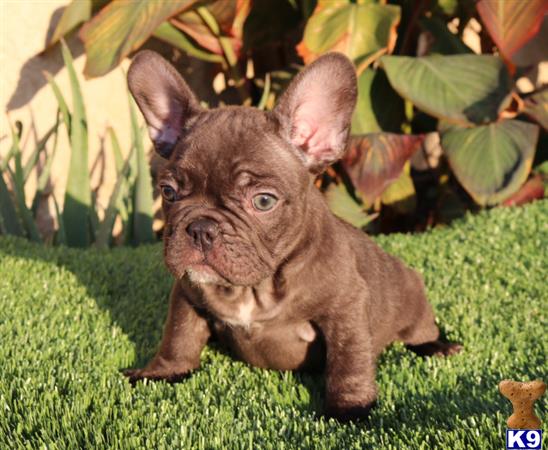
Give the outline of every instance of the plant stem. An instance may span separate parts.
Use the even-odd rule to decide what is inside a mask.
[[[230,76],[234,82],[235,86],[238,91],[243,104],[248,104],[250,101],[249,95],[245,87],[245,79],[241,74],[238,65],[238,59],[235,53],[229,38],[222,35],[219,25],[214,17],[206,7],[202,6],[196,9],[196,10],[200,17],[218,40],[222,50],[225,59],[229,69]]]

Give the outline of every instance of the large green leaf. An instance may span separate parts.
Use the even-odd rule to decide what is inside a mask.
[[[390,83],[399,94],[413,102],[416,106],[429,114],[455,122],[480,124],[494,121],[509,102],[511,86],[509,74],[502,60],[493,55],[454,55],[448,56],[432,55],[418,58],[398,56],[386,56],[381,58],[381,63],[387,72]]]
[[[332,212],[339,217],[351,224],[359,228],[363,227],[373,220],[378,215],[374,214],[368,214],[350,195],[343,184],[336,184],[332,183],[328,188],[325,194],[327,202]]]
[[[364,134],[383,131],[396,132],[401,131],[401,125],[405,118],[403,101],[399,95],[393,89],[387,79],[384,71],[367,68],[362,72],[358,78],[358,98],[352,121],[352,134]]]
[[[396,5],[383,5],[371,2],[364,2],[360,4],[351,3],[345,0],[320,0],[314,13],[308,21],[304,32],[303,39],[297,48],[298,52],[307,64],[322,54],[331,51],[338,51],[343,53],[353,60],[357,66],[364,68],[378,56],[387,52],[391,52],[395,44],[396,38],[396,33],[395,29],[400,19],[400,7]]]
[[[91,17],[92,11],[92,0],[72,0],[72,2],[65,7],[60,19],[55,28],[51,36],[47,42],[45,47],[49,47],[57,42],[80,24],[86,21]]]
[[[79,34],[85,45],[87,58],[84,72],[86,76],[93,77],[104,75],[119,64],[124,57],[141,46],[157,28],[162,22],[183,10],[192,7],[198,0],[135,0],[131,1],[123,0],[114,0],[104,8],[93,18],[83,26]]]
[[[63,220],[66,234],[66,238],[68,246],[87,247],[90,242],[89,223],[90,217],[91,197],[90,178],[88,166],[88,138],[87,121],[84,102],[79,83],[73,64],[72,56],[67,46],[63,42],[62,49],[63,59],[67,68],[70,81],[73,103],[73,109],[70,121],[69,137],[71,152],[63,212]]]
[[[457,178],[462,185],[479,205],[493,205],[501,202],[517,191],[526,179],[530,171],[540,128],[536,125],[517,120],[504,120],[499,122],[472,128],[450,127],[443,132],[441,139],[441,143],[450,165]]]
[[[493,40],[501,52],[508,60],[532,38],[536,35],[539,30],[545,15],[548,10],[548,2],[545,0],[480,0],[477,4],[477,9],[482,20]]]
[[[384,191],[392,182],[399,178],[406,163],[413,153],[419,149],[424,139],[424,136],[405,135],[388,133],[374,133],[363,136],[355,136],[351,138],[349,149],[342,161],[343,166],[350,177],[355,187],[359,190],[361,197],[367,205],[371,205]]]
[[[147,161],[141,131],[138,125],[136,107],[132,98],[130,96],[130,114],[132,129],[133,141],[135,148],[137,163],[137,175],[135,180],[134,195],[133,222],[133,239],[135,244],[140,244],[154,241],[152,225],[153,221],[153,201],[152,182],[149,165]],[[130,154],[129,161],[132,159]]]

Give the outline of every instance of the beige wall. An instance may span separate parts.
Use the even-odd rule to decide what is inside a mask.
[[[1,69],[0,84],[0,103],[4,109],[0,123],[0,156],[5,155],[11,143],[7,114],[12,124],[19,119],[23,124],[24,130],[22,138],[24,161],[34,147],[36,142],[54,123],[57,103],[43,75],[43,70],[52,73],[59,84],[70,107],[72,101],[67,72],[63,66],[58,46],[41,55],[50,23],[54,14],[58,17],[60,10],[69,1],[55,0],[0,0],[0,65]],[[130,130],[125,79],[121,69],[116,69],[104,77],[89,80],[85,80],[82,74],[85,60],[81,43],[74,35],[67,41],[75,58],[75,66],[80,79],[87,112],[89,130],[90,168],[101,147],[101,137],[105,135],[106,126],[111,125],[116,131],[124,152],[128,152],[130,140]],[[66,131],[61,129],[59,145],[52,176],[53,188],[57,199],[62,201],[70,153],[67,144]],[[99,203],[105,206],[114,181],[112,155],[109,142],[106,138],[105,143],[106,168],[105,181],[99,193]],[[33,195],[33,183],[29,183],[27,197]],[[92,184],[98,184],[98,169],[92,180]],[[126,70],[128,65],[127,59],[121,66]]]

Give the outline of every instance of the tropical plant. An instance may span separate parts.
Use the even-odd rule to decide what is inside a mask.
[[[102,75],[117,66],[123,58],[155,38],[212,67],[210,83],[219,72],[224,73],[226,88],[219,96],[219,102],[227,101],[223,95],[230,90],[238,92],[237,102],[271,109],[277,96],[296,71],[295,63],[309,63],[326,51],[341,51],[354,61],[358,78],[359,96],[352,124],[352,138],[347,156],[317,180],[335,212],[355,224],[384,230],[382,217],[410,216],[413,229],[445,220],[465,210],[500,204],[517,204],[543,195],[546,182],[545,149],[548,107],[546,86],[537,86],[526,95],[517,88],[516,80],[537,68],[542,58],[533,48],[543,46],[541,28],[548,6],[544,0],[517,1],[503,0],[254,0],[206,0],[109,1],[75,0],[67,6],[48,44],[52,46],[63,36],[77,28],[86,50],[85,74],[89,77]],[[479,44],[472,50],[466,35],[474,36]],[[380,213],[380,221],[370,221]]]
[[[96,246],[102,248],[109,246],[113,239],[113,228],[118,215],[122,219],[123,241],[131,245],[155,241],[152,228],[152,183],[144,148],[141,129],[138,124],[136,109],[129,94],[133,143],[125,162],[114,129],[108,129],[116,162],[117,180],[102,221],[99,220],[99,212],[90,184],[87,125],[84,101],[70,52],[63,42],[62,47],[63,59],[69,74],[73,104],[73,108],[69,108],[59,87],[52,75],[47,77],[58,104],[57,121],[38,144],[23,166],[20,141],[23,126],[18,121],[12,133],[12,146],[0,167],[0,234],[11,234],[25,236],[40,243],[44,240],[36,223],[38,204],[47,195],[45,191],[50,175],[56,151],[59,128],[62,123],[67,133],[71,154],[63,208],[61,212],[57,199],[52,195],[56,213],[57,228],[53,239],[54,243],[77,247]],[[31,172],[36,166],[41,152],[46,153],[46,162],[39,176],[32,206],[28,208],[25,196],[25,185]],[[54,140],[52,150],[47,155],[46,146],[50,139]],[[12,186],[10,191],[3,176],[5,172]]]
[[[423,146],[425,131],[438,133],[441,147],[452,174],[477,204],[482,206],[498,204],[508,199],[520,189],[530,173],[538,140],[539,126],[519,114],[524,112],[546,127],[546,103],[539,105],[538,98],[546,96],[546,90],[541,90],[524,101],[517,93],[514,85],[515,75],[525,72],[512,59],[516,52],[537,34],[548,4],[542,1],[516,2],[497,0],[483,0],[479,2],[439,2],[436,8],[427,9],[426,2],[401,2],[397,5],[366,1],[356,2],[320,0],[313,15],[308,21],[298,51],[307,64],[326,51],[341,51],[354,60],[357,68],[360,95],[353,123],[353,138],[350,151],[342,164],[363,202],[368,206],[380,201],[406,210],[413,209],[415,192],[409,173],[408,159]],[[450,32],[447,23],[458,17],[461,35],[466,24],[477,12],[487,29],[498,48],[498,54],[475,55],[456,34]],[[415,26],[430,38],[429,48],[420,54],[409,44]],[[425,127],[425,118],[434,119]],[[408,21],[400,21],[407,13]],[[525,107],[526,102],[536,106]],[[448,176],[441,176],[442,183]]]

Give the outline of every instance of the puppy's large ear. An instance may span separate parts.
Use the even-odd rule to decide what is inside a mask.
[[[146,120],[150,136],[158,153],[165,158],[169,158],[177,142],[189,121],[201,108],[196,98],[186,83],[173,66],[158,54],[152,51],[146,50],[138,53],[133,59],[128,72],[128,86]]]
[[[281,124],[285,139],[299,149],[309,170],[314,173],[319,173],[342,156],[345,150],[352,116],[356,101],[357,91],[355,69],[351,62],[340,53],[330,53],[321,57],[310,65],[293,80],[275,108],[274,112]]]

